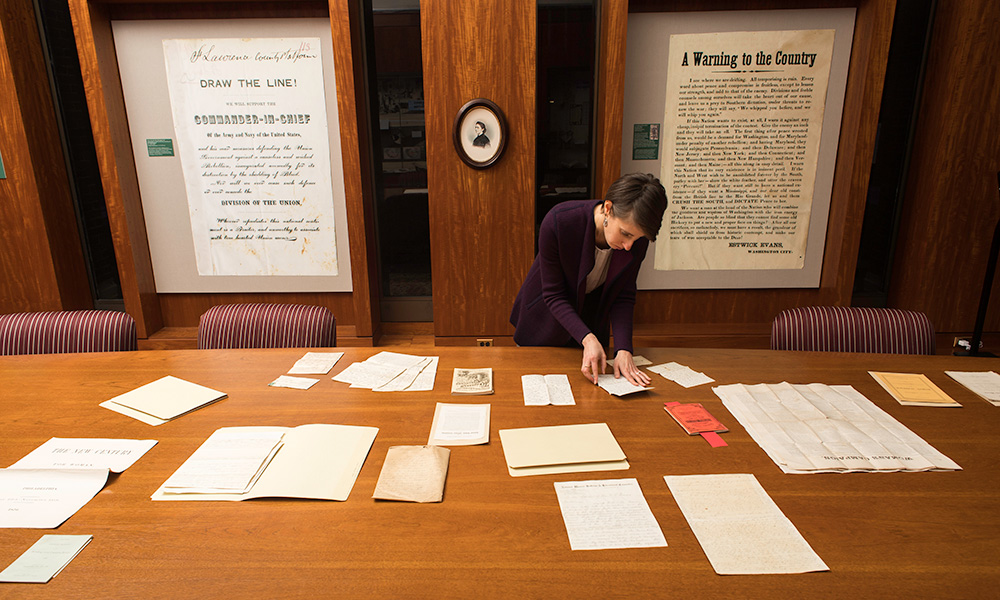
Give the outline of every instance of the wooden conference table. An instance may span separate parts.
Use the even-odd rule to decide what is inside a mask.
[[[580,352],[573,349],[414,347],[394,350],[440,358],[434,392],[382,393],[352,389],[325,376],[307,392],[266,386],[304,353],[304,349],[147,351],[127,353],[0,357],[0,465],[8,466],[51,437],[104,437],[160,440],[156,446],[56,530],[5,529],[0,534],[0,567],[8,565],[44,533],[93,534],[93,542],[60,574],[46,585],[0,584],[0,598],[106,598],[281,598],[624,597],[837,598],[996,597],[1000,584],[1000,411],[944,375],[944,370],[1000,370],[1000,359],[662,348],[638,350],[656,364],[673,360],[704,372],[720,383],[848,383],[965,469],[959,472],[784,475],[721,404],[708,384],[687,390],[652,373],[656,390],[620,400],[587,383],[579,372]],[[376,426],[380,431],[347,502],[282,499],[236,502],[152,502],[148,496],[218,427],[239,425],[297,426],[308,422]],[[831,570],[801,575],[717,576],[663,482],[664,474],[752,473]],[[437,401],[492,404],[490,444],[453,448],[443,503],[421,504],[374,501],[371,496],[388,447],[426,443]],[[651,549],[571,551],[552,482],[636,477],[669,545]],[[506,470],[498,429],[606,421],[627,455],[632,468],[622,471],[511,478]],[[156,428],[99,407],[99,402],[168,374],[227,392],[229,398]],[[964,406],[960,409],[899,406],[866,371],[922,372]],[[729,447],[714,449],[699,437],[687,437],[662,409],[663,401],[702,402],[732,431],[723,435]],[[570,407],[524,407],[519,376],[532,373],[568,373],[578,405]],[[450,380],[455,367],[493,367],[496,393],[491,396],[451,397]],[[331,375],[379,350],[348,348]]]

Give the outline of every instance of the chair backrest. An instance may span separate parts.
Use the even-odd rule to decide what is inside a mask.
[[[933,327],[926,315],[920,312],[896,309],[859,307],[800,307],[786,310],[778,314],[772,323],[771,348],[778,350],[824,351],[911,354],[935,354],[935,339]]]
[[[286,304],[233,304],[212,307],[200,317],[198,336],[198,349],[248,348],[331,347],[336,345],[336,324],[334,314],[326,307]]]
[[[86,352],[137,351],[137,336],[135,323],[131,316],[123,312],[104,310],[78,310],[71,311],[35,312],[0,315],[0,355],[73,353]]]

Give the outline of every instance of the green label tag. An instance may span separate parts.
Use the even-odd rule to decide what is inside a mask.
[[[6,179],[6,175],[3,163],[2,156],[1,154],[0,157],[0,179]]]
[[[148,157],[168,156],[174,156],[173,140],[168,138],[169,139],[146,139]]]
[[[660,124],[633,124],[633,137],[632,160],[654,160],[658,159],[659,136]]]

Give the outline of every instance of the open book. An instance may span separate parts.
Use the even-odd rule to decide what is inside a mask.
[[[152,496],[152,500],[218,500],[237,501],[255,498],[284,497],[343,501],[347,499],[379,429],[373,427],[321,424],[311,424],[292,428],[278,427],[232,427],[218,429]]]

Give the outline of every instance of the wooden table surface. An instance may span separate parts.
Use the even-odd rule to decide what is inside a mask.
[[[622,400],[590,385],[579,373],[580,352],[572,349],[413,347],[406,353],[441,356],[434,392],[379,393],[352,389],[325,376],[310,391],[270,388],[266,384],[287,371],[304,350],[187,350],[97,354],[0,357],[0,466],[10,465],[51,437],[104,437],[160,440],[156,446],[56,530],[10,529],[0,530],[0,567],[6,566],[45,533],[94,535],[92,543],[48,585],[0,584],[1,598],[305,598],[328,597],[443,598],[689,597],[952,598],[998,597],[1000,585],[1000,411],[944,375],[944,370],[1000,370],[1000,359],[662,348],[638,350],[656,364],[673,360],[704,372],[719,383],[848,383],[964,468],[959,472],[784,475],[722,405],[708,384],[687,390],[652,373],[656,389]],[[308,422],[376,426],[380,431],[347,502],[272,499],[237,502],[152,502],[148,496],[216,429],[226,426],[261,425],[297,426]],[[663,481],[663,475],[752,473],[831,570],[802,575],[716,576]],[[423,504],[374,501],[371,497],[388,446],[426,443],[436,402],[491,403],[490,444],[453,448],[443,503]],[[571,552],[552,482],[636,477],[669,545],[663,548]],[[498,429],[606,421],[631,462],[629,471],[510,478],[506,470]],[[99,407],[102,401],[168,374],[227,392],[229,398],[156,428]],[[900,407],[866,371],[923,372],[964,408]],[[729,447],[713,449],[702,438],[686,436],[661,408],[664,401],[703,402],[731,431],[723,436]],[[532,373],[568,373],[577,405],[569,407],[524,407],[519,376]],[[457,367],[493,367],[496,393],[491,396],[450,396],[451,371]],[[348,348],[331,375],[380,349]]]

